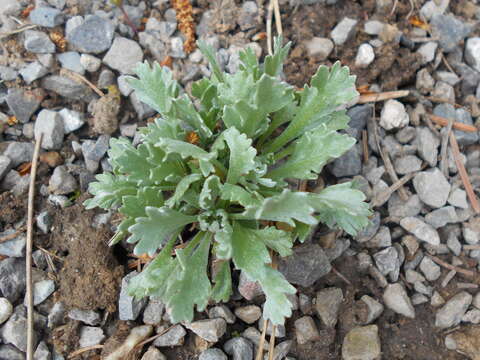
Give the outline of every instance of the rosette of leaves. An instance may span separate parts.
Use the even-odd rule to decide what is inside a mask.
[[[141,63],[136,68],[137,78],[129,79],[140,100],[155,109],[161,115],[141,131],[141,142],[136,147],[126,138],[111,139],[108,155],[113,172],[98,175],[88,190],[95,196],[84,203],[87,208],[117,209],[124,216],[112,240],[112,245],[125,238],[127,242],[136,244],[134,252],[138,255],[145,253],[155,258],[129,284],[130,294],[137,297],[152,296],[159,298],[165,303],[173,322],[192,321],[195,307],[201,312],[211,300],[215,302],[228,301],[232,291],[231,268],[242,271],[251,280],[260,283],[266,297],[263,316],[274,324],[282,324],[291,314],[291,304],[287,296],[296,292],[280,272],[271,267],[272,255],[289,256],[295,241],[302,242],[319,222],[342,229],[352,235],[367,225],[370,212],[363,194],[350,183],[328,186],[317,193],[292,190],[286,181],[290,179],[312,180],[317,178],[325,164],[346,152],[356,140],[338,131],[348,127],[345,105],[357,95],[354,84],[356,78],[350,75],[348,68],[336,63],[331,69],[321,65],[307,86],[299,90],[280,79],[282,64],[288,53],[289,43],[283,47],[277,39],[273,55],[266,56],[264,63],[260,65],[252,50],[247,49],[240,54],[241,65],[235,75],[221,72],[212,49],[199,42],[199,46],[211,66],[211,76],[193,84],[191,97],[181,91],[169,68]],[[192,235],[179,245],[179,237],[188,233]]]

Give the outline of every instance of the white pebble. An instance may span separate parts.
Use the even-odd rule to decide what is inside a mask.
[[[393,99],[390,99],[385,103],[381,113],[380,125],[386,130],[390,130],[396,128],[401,128],[409,124],[409,116],[405,109],[404,105],[398,101]]]
[[[374,50],[372,46],[369,44],[365,43],[361,45],[360,45],[355,61],[355,65],[358,67],[364,68],[369,66],[373,61],[375,57]]]

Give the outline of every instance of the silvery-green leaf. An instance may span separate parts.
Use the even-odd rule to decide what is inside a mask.
[[[255,167],[255,162],[256,150],[251,146],[252,142],[245,134],[241,134],[235,127],[231,127],[224,132],[224,138],[230,150],[229,167],[227,177],[227,183],[235,184],[241,176],[256,168]]]
[[[215,175],[210,175],[205,181],[199,196],[199,204],[202,209],[207,209],[212,208],[220,192],[221,184],[219,177]]]
[[[198,181],[202,179],[202,175],[198,174],[192,174],[185,176],[177,185],[174,194],[166,201],[166,205],[170,207],[173,207],[179,203],[182,199],[185,193],[189,188],[191,184]]]

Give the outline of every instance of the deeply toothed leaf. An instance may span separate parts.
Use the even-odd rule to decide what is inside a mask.
[[[251,145],[253,140],[247,138],[245,134],[241,134],[236,128],[232,127],[224,132],[224,138],[230,150],[229,167],[227,178],[227,183],[234,184],[239,180],[240,176],[247,174],[250,171],[255,169],[255,160],[256,150]]]

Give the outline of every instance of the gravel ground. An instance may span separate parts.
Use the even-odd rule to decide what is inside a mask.
[[[480,188],[479,104],[480,100],[480,4],[475,0],[428,0],[404,1],[382,0],[280,0],[284,36],[293,46],[283,76],[301,88],[320,65],[342,61],[356,76],[361,97],[350,108],[350,134],[359,141],[353,149],[327,166],[319,180],[307,183],[308,188],[355,179],[375,210],[369,227],[355,238],[320,227],[307,243],[295,247],[293,256],[279,260],[279,269],[299,291],[290,299],[296,307],[292,318],[276,330],[275,359],[363,359],[480,359],[480,217],[461,177],[463,167],[476,195]],[[171,325],[163,304],[156,299],[132,300],[125,287],[142,260],[131,258],[132,246],[124,243],[111,248],[105,246],[119,221],[118,214],[87,211],[80,205],[95,174],[111,169],[105,157],[110,137],[123,136],[138,141],[137,130],[156,116],[152,108],[140,102],[124,79],[141,60],[156,61],[172,68],[175,77],[188,93],[192,82],[211,72],[199,50],[183,48],[185,38],[170,1],[124,0],[123,11],[105,0],[1,0],[0,5],[0,223],[0,359],[24,359],[26,347],[25,269],[26,205],[34,138],[43,134],[37,184],[34,260],[35,360],[64,359],[78,349],[94,346],[76,357],[87,359],[126,359],[129,352],[133,359],[254,360],[262,328],[263,293],[242,274],[234,274],[236,292],[229,303],[212,305],[191,323]],[[267,6],[263,1],[192,1],[196,38],[205,40],[216,49],[221,67],[232,73],[239,67],[238,51],[250,46],[258,57],[265,56]],[[408,90],[408,95],[379,101],[363,101],[367,97],[395,90]],[[138,349],[132,346],[156,334],[155,340]],[[455,123],[449,132],[448,121]]]

